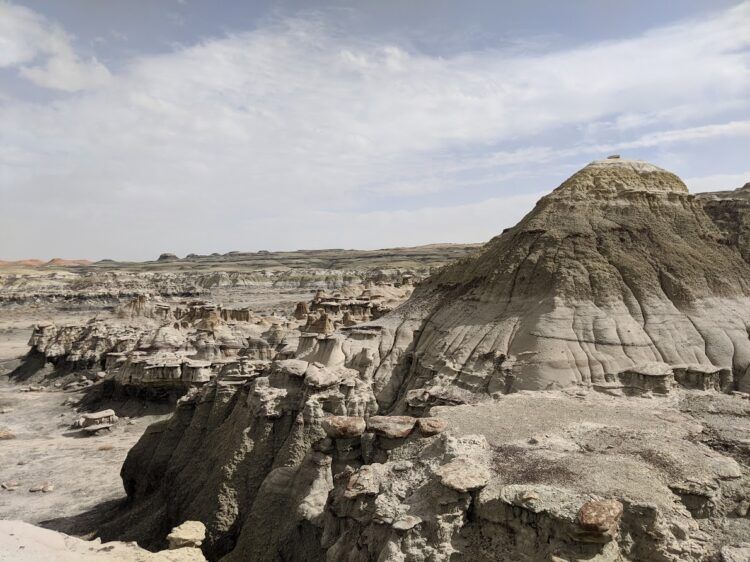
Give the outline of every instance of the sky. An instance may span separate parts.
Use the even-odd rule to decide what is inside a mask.
[[[589,162],[614,153],[651,162],[679,174],[692,191],[732,189],[750,181],[750,1],[530,0],[231,1],[227,0],[0,0],[0,259],[53,258],[148,260],[168,251],[176,254],[326,248],[379,248],[450,242],[483,242],[520,220],[539,198]]]

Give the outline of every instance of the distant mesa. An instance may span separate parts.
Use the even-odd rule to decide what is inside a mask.
[[[158,257],[157,261],[162,262],[174,261],[178,261],[180,258],[174,254],[172,253],[163,253]]]
[[[27,259],[25,260],[20,260],[16,261],[8,262],[8,264],[14,266],[37,267],[44,265],[44,261],[36,259]]]
[[[0,267],[34,267],[32,268],[52,266],[53,267],[70,267],[91,265],[94,262],[87,260],[68,260],[60,258],[54,258],[46,262],[38,259],[28,259],[13,261],[4,261],[0,260]]]
[[[51,266],[67,267],[74,266],[82,266],[91,265],[93,262],[89,260],[68,260],[60,258],[54,258],[42,265]]]

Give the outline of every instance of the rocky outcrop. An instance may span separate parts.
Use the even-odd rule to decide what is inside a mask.
[[[476,256],[453,264],[419,285],[407,302],[379,319],[348,327],[301,333],[295,358],[272,361],[237,359],[222,377],[181,399],[173,419],[153,425],[130,453],[122,471],[130,507],[105,527],[105,535],[137,540],[157,548],[171,527],[185,518],[206,524],[204,550],[211,558],[269,560],[620,560],[693,561],[715,558],[750,532],[750,520],[742,514],[750,486],[740,431],[750,414],[744,392],[749,383],[750,269],[675,175],[648,164],[616,159],[591,163],[546,197],[518,225],[494,239]],[[716,420],[714,412],[733,411],[732,422]]]
[[[727,244],[737,248],[745,260],[750,262],[750,181],[743,186],[733,191],[722,191],[701,193],[696,196],[706,212],[715,223],[724,236]]]
[[[110,392],[118,390],[161,399],[175,398],[191,387],[201,385],[215,378],[224,365],[240,358],[271,360],[291,345],[297,347],[297,324],[280,317],[257,316],[246,309],[230,309],[203,301],[185,301],[174,305],[140,295],[116,310],[119,320],[93,320],[84,325],[60,326],[43,322],[36,326],[29,342],[31,349],[22,365],[11,374],[11,378],[51,383],[70,374],[88,374]]]
[[[615,398],[594,392],[583,395],[557,392],[518,393],[478,406],[446,406],[436,409],[439,419],[373,415],[378,407],[354,373],[329,377],[331,384],[322,389],[311,364],[297,360],[277,362],[241,386],[217,382],[181,401],[173,419],[152,426],[127,458],[122,474],[132,507],[107,527],[104,535],[136,540],[158,548],[170,526],[187,517],[206,523],[205,550],[211,558],[230,560],[386,560],[518,560],[574,559],[682,561],[706,559],[750,530],[750,520],[735,515],[750,493],[749,473],[735,459],[694,442],[700,408],[680,414],[669,399]],[[726,400],[750,404],[742,397],[725,395]],[[712,393],[691,394],[699,404]],[[733,534],[724,527],[726,517],[732,519]]]

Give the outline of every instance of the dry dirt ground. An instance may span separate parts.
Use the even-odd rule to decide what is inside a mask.
[[[7,375],[14,369],[28,350],[27,344],[35,323],[80,324],[95,316],[106,318],[112,314],[111,307],[79,305],[65,306],[40,303],[0,307],[0,486],[0,520],[21,520],[73,534],[92,527],[89,523],[119,503],[125,496],[120,476],[120,469],[128,452],[150,424],[170,415],[171,406],[150,404],[134,400],[125,403],[105,404],[101,408],[114,407],[122,417],[112,429],[92,436],[85,436],[70,427],[79,415],[75,410],[85,391],[64,391],[50,387],[41,391],[24,392],[26,385],[9,382]],[[256,289],[220,292],[219,298],[236,306],[249,306],[255,311],[291,310],[297,301],[310,299],[310,289],[286,289],[278,290]],[[51,491],[29,491],[46,485],[51,486]]]
[[[78,523],[76,516],[98,506],[104,508],[125,496],[119,475],[120,468],[128,451],[138,439],[147,426],[165,415],[163,410],[119,421],[111,431],[85,437],[70,428],[77,416],[76,403],[82,398],[82,392],[65,392],[57,390],[22,392],[23,386],[11,383],[3,374],[11,370],[26,351],[31,323],[49,318],[50,312],[30,313],[26,311],[24,320],[15,315],[0,319],[0,429],[9,438],[0,440],[0,483],[6,483],[0,490],[0,519],[18,519],[34,523],[48,522],[49,527],[74,530]],[[54,319],[59,322],[75,320],[81,314],[57,314]],[[129,412],[137,413],[142,405],[124,405]],[[47,492],[29,490],[45,485],[53,488]]]
[[[81,392],[19,392],[17,386],[3,382],[0,388],[0,412],[0,424],[15,437],[10,439],[0,441],[0,481],[16,490],[3,489],[0,493],[0,519],[19,519],[35,523],[73,515],[86,511],[103,502],[124,497],[119,471],[127,453],[149,424],[157,420],[161,416],[148,415],[120,421],[110,432],[105,431],[93,436],[84,436],[69,428],[77,416],[72,403],[81,398]],[[51,492],[33,492],[29,490],[51,483],[54,488]]]

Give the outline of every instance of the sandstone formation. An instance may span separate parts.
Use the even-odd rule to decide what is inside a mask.
[[[171,419],[152,425],[129,454],[121,472],[129,505],[103,528],[103,535],[163,548],[170,528],[187,519],[206,524],[204,551],[212,559],[236,560],[465,561],[515,560],[680,561],[716,560],[741,553],[750,530],[750,441],[749,364],[750,268],[676,176],[649,164],[612,158],[588,165],[543,199],[520,223],[489,242],[478,254],[450,265],[417,286],[408,301],[379,318],[351,325],[332,326],[330,308],[305,325],[323,329],[299,334],[296,352],[268,359],[238,357],[215,378],[184,395]]]
[[[745,260],[750,262],[750,181],[743,186],[733,191],[722,191],[702,193],[697,195],[706,212],[717,225],[725,236],[727,244],[737,247]]]
[[[99,383],[137,392],[146,389],[153,397],[177,397],[193,386],[203,384],[214,378],[227,363],[239,358],[264,360],[276,358],[289,345],[296,347],[297,324],[283,318],[258,316],[246,309],[232,309],[197,300],[170,303],[140,295],[116,309],[118,321],[93,319],[84,325],[57,326],[46,323],[36,325],[29,342],[31,348],[22,365],[10,375],[13,379],[49,382],[63,379],[66,389]],[[83,374],[83,382],[69,382],[69,377]]]
[[[291,317],[258,315],[248,308],[231,308],[200,300],[169,301],[140,294],[115,309],[116,320],[95,318],[83,325],[57,326],[51,323],[40,323],[36,325],[29,342],[31,348],[24,362],[11,376],[19,380],[51,383],[62,379],[66,390],[102,383],[110,394],[114,391],[136,394],[144,398],[175,399],[193,386],[199,386],[217,377],[242,379],[246,371],[255,372],[272,360],[292,357],[297,351],[301,336],[308,340],[332,334],[337,327],[352,326],[370,319],[373,314],[382,314],[409,296],[413,288],[411,281],[394,286],[385,284],[351,285],[331,295],[319,289],[310,303],[300,302]],[[70,375],[84,377],[71,382]]]

